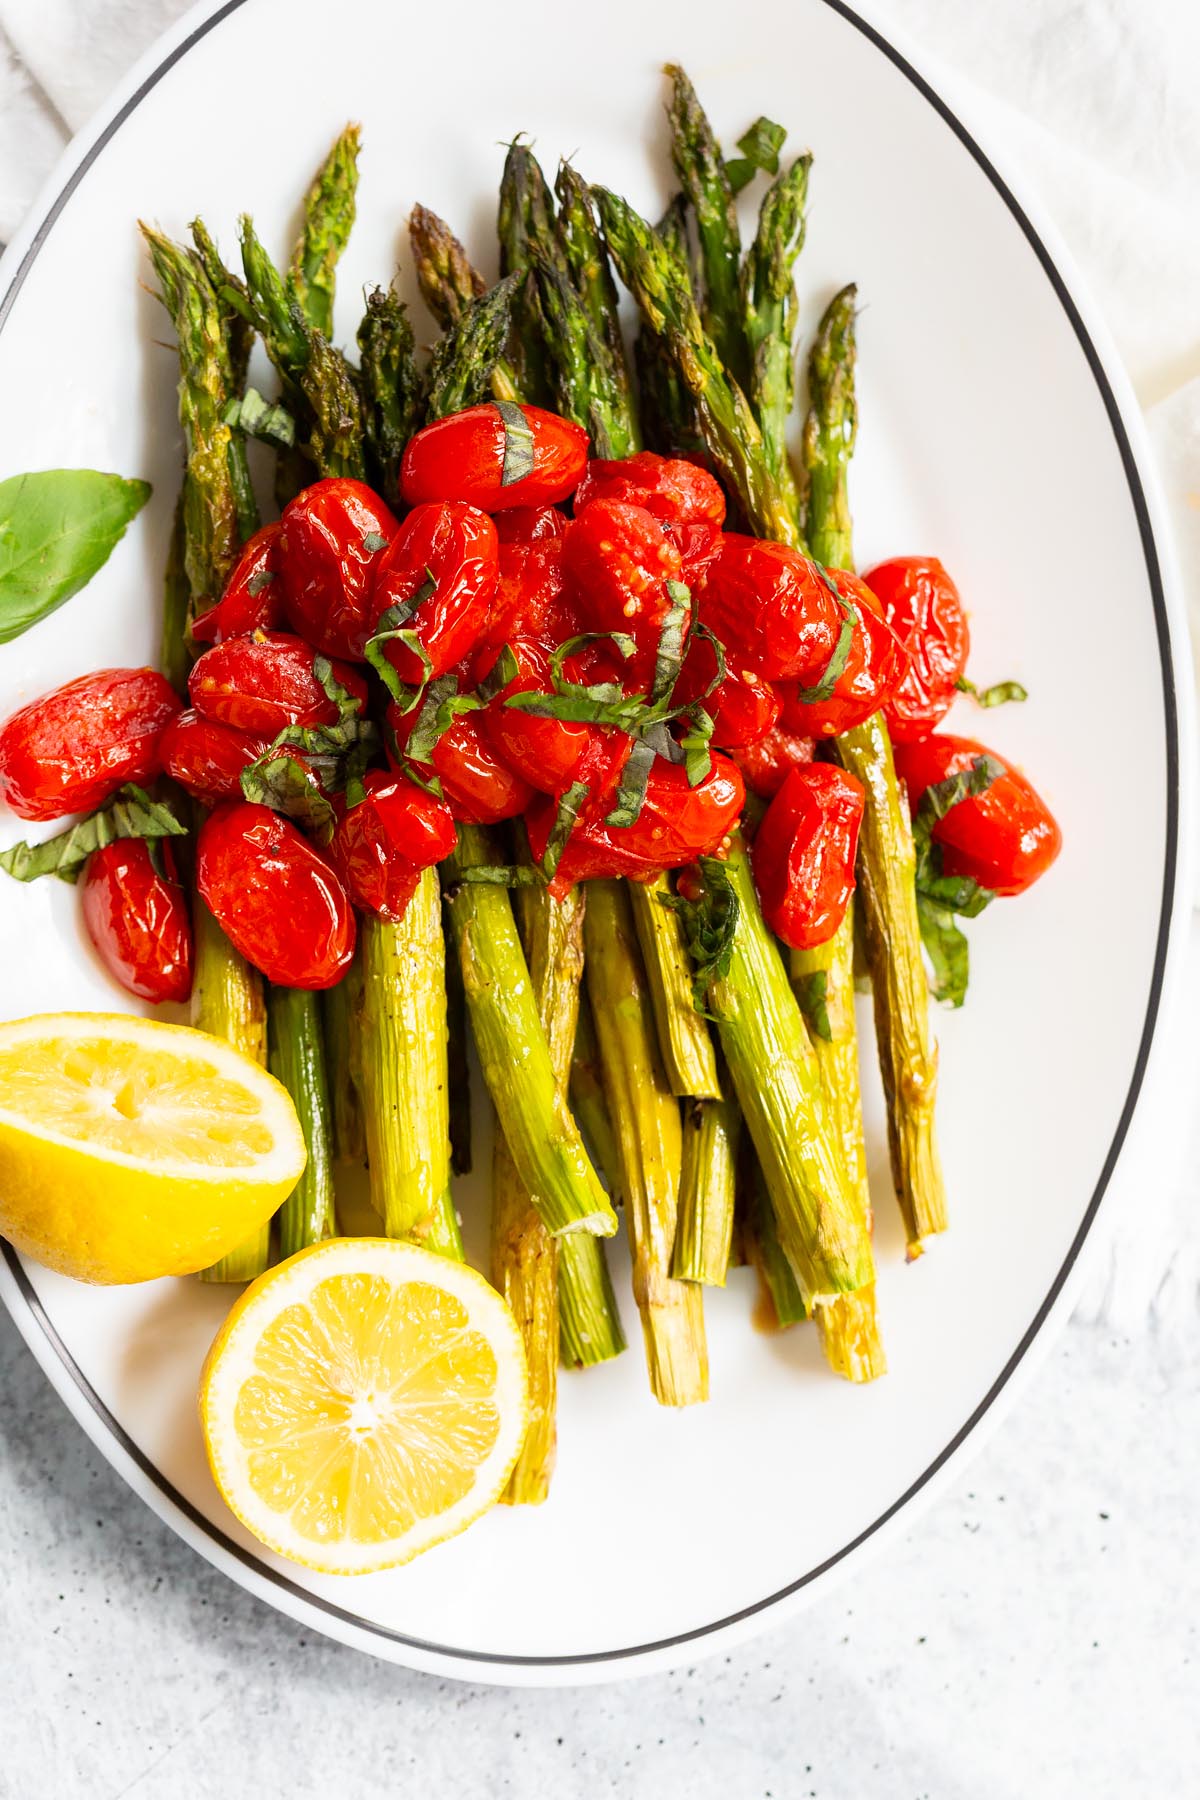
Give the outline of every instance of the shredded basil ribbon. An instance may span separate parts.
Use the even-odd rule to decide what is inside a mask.
[[[957,679],[955,685],[958,691],[968,695],[982,708],[989,709],[1003,704],[1025,702],[1028,698],[1027,690],[1017,680],[1009,680],[994,684],[982,690],[964,676]]]
[[[526,478],[534,469],[534,448],[532,430],[521,406],[512,401],[493,401],[494,406],[501,418],[504,431],[504,443],[501,485],[506,488]]]
[[[39,844],[20,842],[0,854],[0,866],[12,877],[25,883],[49,874],[74,884],[90,854],[119,839],[140,838],[153,845],[166,836],[187,836],[187,829],[168,805],[154,800],[139,786],[127,783],[105,806],[66,830]]]
[[[676,894],[660,894],[658,902],[679,915],[693,966],[693,1006],[696,1011],[708,1016],[708,992],[711,982],[726,975],[729,970],[740,911],[740,902],[724,861],[703,855],[698,862],[704,888],[698,900],[690,901]]]
[[[964,800],[982,795],[1004,771],[997,759],[985,754],[974,759],[968,768],[927,787],[912,825],[916,857],[916,889],[918,920],[931,971],[931,992],[934,998],[956,1008],[963,1004],[969,981],[969,945],[954,919],[977,916],[992,902],[995,894],[968,877],[949,877],[943,874],[941,850],[931,837],[935,825]]]
[[[843,616],[838,638],[833,651],[819,680],[814,686],[797,689],[797,699],[806,704],[820,704],[831,698],[847,663],[858,616],[852,603],[842,595],[824,568],[814,563],[822,580],[839,605]]]

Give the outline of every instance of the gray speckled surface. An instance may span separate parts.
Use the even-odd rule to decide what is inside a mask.
[[[1192,1791],[1200,1742],[1196,1500],[1200,1479],[1200,1327],[1168,1341],[1151,1332],[1132,1341],[1073,1326],[991,1445],[899,1546],[801,1617],[733,1655],[632,1684],[531,1693],[463,1686],[408,1673],[315,1637],[243,1593],[181,1543],[124,1487],[65,1412],[4,1315],[0,1315],[0,1570],[0,1717],[4,1719],[3,1800],[242,1800],[242,1796],[418,1794],[467,1800],[617,1794],[632,1800],[805,1800],[1064,1800]]]

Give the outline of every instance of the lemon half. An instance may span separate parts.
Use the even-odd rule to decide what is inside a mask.
[[[529,1416],[526,1365],[519,1330],[505,1302],[477,1272],[401,1240],[335,1239],[308,1248],[261,1276],[238,1299],[211,1349],[200,1384],[200,1410],[212,1473],[227,1504],[257,1538],[287,1557],[328,1574],[366,1573],[399,1564],[464,1529],[499,1498],[519,1452]]]
[[[307,1160],[303,1135],[289,1095],[265,1070],[223,1041],[192,1029],[123,1015],[60,1013],[0,1025],[0,1233],[26,1254],[57,1271],[90,1282],[123,1283],[194,1272],[218,1260],[266,1222],[294,1187]]]

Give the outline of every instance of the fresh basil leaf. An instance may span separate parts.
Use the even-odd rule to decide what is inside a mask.
[[[326,842],[332,837],[336,821],[335,811],[309,766],[298,757],[284,753],[262,757],[242,770],[241,789],[246,800],[265,806],[288,817]]]
[[[164,837],[187,835],[187,829],[168,805],[154,800],[140,787],[128,783],[103,808],[41,844],[31,845],[22,841],[0,854],[0,866],[12,877],[26,883],[49,873],[74,884],[90,853],[121,838],[140,838],[152,842]]]
[[[742,153],[741,157],[726,160],[725,171],[734,194],[740,192],[752,179],[756,172],[778,173],[780,152],[786,139],[786,129],[761,115],[738,141],[737,147]]]
[[[637,821],[645,800],[648,778],[656,756],[655,748],[644,737],[634,742],[623,769],[613,808],[606,816],[606,825],[618,829],[630,828]]]
[[[296,442],[296,426],[293,417],[281,404],[269,404],[255,388],[248,387],[241,399],[231,399],[223,415],[224,423],[246,435],[277,447],[292,448]]]
[[[501,487],[508,487],[526,478],[534,469],[534,448],[532,430],[521,406],[511,401],[494,401],[494,405],[501,417],[504,429],[504,443]]]
[[[797,689],[797,698],[805,704],[823,703],[831,697],[846,666],[857,621],[857,615],[853,606],[838,590],[824,568],[816,564],[822,580],[841,608],[843,619],[836,645],[818,682],[810,687]]]
[[[792,977],[792,985],[810,1033],[832,1043],[833,1035],[827,1007],[828,981],[828,971],[819,968],[802,975]]]
[[[998,683],[981,690],[964,676],[957,679],[955,685],[958,691],[968,695],[982,708],[987,709],[1004,704],[1025,702],[1028,698],[1028,692],[1019,681],[1011,680]]]
[[[725,863],[713,857],[700,857],[699,864],[703,887],[699,900],[690,901],[677,894],[659,894],[659,903],[678,913],[693,966],[693,1005],[697,1012],[707,1015],[708,990],[712,981],[724,977],[729,970],[740,911],[740,901]]]
[[[129,524],[151,496],[150,483],[92,470],[61,469],[18,475],[0,483],[0,644],[15,639],[82,589],[105,563]]]
[[[543,877],[548,882],[552,881],[567,843],[577,821],[579,809],[590,793],[589,784],[577,780],[560,797],[555,821],[549,835],[541,866]]]

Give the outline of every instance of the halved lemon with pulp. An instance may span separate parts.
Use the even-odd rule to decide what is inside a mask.
[[[364,1573],[396,1565],[461,1531],[499,1498],[519,1452],[529,1417],[526,1366],[519,1330],[505,1302],[476,1271],[400,1240],[336,1239],[309,1247],[255,1281],[236,1302],[208,1356],[198,1397],[210,1464],[223,1498],[251,1533],[281,1554],[324,1573]]]
[[[0,1025],[0,1230],[18,1249],[59,1272],[92,1282],[123,1283],[194,1272],[218,1260],[266,1222],[294,1187],[306,1163],[306,1147],[293,1104],[283,1087],[261,1067],[223,1041],[189,1028],[122,1015],[57,1013]]]

